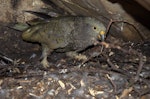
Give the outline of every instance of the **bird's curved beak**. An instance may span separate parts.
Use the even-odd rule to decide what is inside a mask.
[[[105,37],[105,32],[104,31],[100,31],[99,34],[98,38],[102,41],[104,41]]]

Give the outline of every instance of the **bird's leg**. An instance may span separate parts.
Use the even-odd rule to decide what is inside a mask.
[[[46,68],[49,67],[49,63],[47,59],[47,58],[51,51],[46,45],[42,45],[42,59],[41,63],[45,69]]]
[[[83,61],[87,60],[87,56],[85,55],[79,54],[75,51],[69,51],[71,52],[66,52],[66,55],[69,57],[79,60],[85,60]]]

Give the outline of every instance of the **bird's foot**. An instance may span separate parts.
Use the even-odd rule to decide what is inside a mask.
[[[80,61],[81,60],[86,61],[88,59],[86,55],[79,54],[75,52],[67,52],[66,55],[72,58],[76,59]]]
[[[42,64],[44,68],[48,68],[50,65],[48,61],[46,60],[48,59],[44,59],[41,61],[41,65]]]

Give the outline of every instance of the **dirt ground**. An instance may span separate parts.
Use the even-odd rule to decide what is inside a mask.
[[[26,42],[22,40],[21,36],[22,32],[6,27],[13,23],[20,22],[24,22],[32,17],[30,15],[27,17],[22,14],[22,10],[26,9],[27,10],[34,9],[38,10],[39,6],[45,6],[42,2],[42,5],[34,0],[33,1],[37,3],[34,3],[30,0],[25,4],[23,0],[9,0],[6,3],[5,0],[0,0],[3,5],[2,7],[0,4],[0,8],[5,8],[5,10],[0,10],[2,14],[0,17],[0,99],[150,99],[150,43],[149,39],[137,43],[129,41],[125,41],[119,37],[115,37],[111,35],[107,35],[105,42],[101,42],[96,46],[90,48],[80,53],[86,55],[88,59],[85,61],[78,60],[67,57],[65,53],[58,53],[54,52],[47,58],[50,63],[50,67],[45,69],[40,63],[41,59],[41,47],[39,44]],[[14,2],[15,9],[10,9],[9,5],[10,1],[19,2],[17,7]],[[148,30],[142,28],[141,31],[143,32]],[[54,2],[56,0],[50,0]],[[64,2],[68,0],[62,0]],[[14,13],[17,13],[15,17]],[[3,17],[6,20],[2,20]],[[138,26],[140,24],[135,24]],[[137,38],[137,36],[134,37]]]
[[[88,59],[87,61],[79,61],[68,57],[63,53],[52,53],[47,60],[51,62],[51,67],[44,69],[40,64],[40,60],[41,50],[39,45],[25,42],[20,38],[21,32],[16,31],[6,27],[1,27],[0,42],[1,55],[0,62],[0,95],[1,99],[21,99],[23,96],[23,99],[49,99],[53,98],[60,99],[79,99],[83,98],[90,99],[136,99],[149,99],[150,95],[150,85],[149,87],[150,79],[150,42],[138,43],[126,42],[122,41],[110,36],[107,37],[106,41],[102,43],[98,46],[88,49],[81,54],[87,55]]]

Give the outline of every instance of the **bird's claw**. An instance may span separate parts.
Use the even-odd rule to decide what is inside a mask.
[[[46,60],[48,59],[44,59],[41,61],[41,65],[42,64],[44,68],[48,68],[50,65],[48,61]]]

